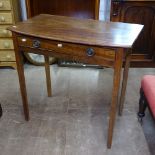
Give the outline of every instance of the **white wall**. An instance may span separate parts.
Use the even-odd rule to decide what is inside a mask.
[[[21,9],[22,15],[22,20],[26,20],[27,18],[26,13],[26,9],[25,0],[20,0]]]
[[[100,20],[109,21],[110,19],[110,8],[111,0],[100,0],[100,11],[99,18]]]

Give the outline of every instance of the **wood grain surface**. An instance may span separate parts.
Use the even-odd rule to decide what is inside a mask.
[[[65,41],[74,43],[92,45],[105,46],[116,47],[131,48],[133,44],[137,38],[143,27],[142,25],[136,24],[119,23],[107,22],[98,21],[87,19],[79,19],[70,17],[41,14],[26,21],[18,24],[16,26],[8,28],[8,30],[22,34],[43,38],[61,41]]]

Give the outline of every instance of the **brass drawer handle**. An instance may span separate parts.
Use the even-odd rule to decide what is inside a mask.
[[[40,41],[36,40],[33,40],[32,46],[35,48],[39,48],[40,46]]]
[[[4,7],[3,6],[3,2],[0,2],[0,8]]]
[[[4,46],[5,48],[9,48],[10,46],[11,45],[7,42],[4,42]]]
[[[7,36],[8,32],[7,30],[3,30],[2,32],[5,36],[6,34]]]
[[[1,16],[0,19],[1,22],[5,22],[5,17]]]
[[[11,59],[11,55],[7,55],[6,57],[7,59]]]
[[[95,53],[94,49],[90,48],[89,47],[86,51],[88,57],[89,56],[90,57],[94,55]]]

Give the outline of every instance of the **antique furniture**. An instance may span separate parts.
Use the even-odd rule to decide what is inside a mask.
[[[18,21],[19,21],[19,7],[18,0],[0,0],[0,66],[13,66],[11,67],[16,68],[16,66],[14,50],[12,38],[12,33],[5,29],[8,27],[8,26],[14,24]]]
[[[135,43],[133,47],[132,54],[133,52],[132,57],[131,66],[136,67],[155,67],[155,0],[112,0],[111,5],[111,21],[113,21],[118,22],[118,21],[122,22],[131,23],[135,23],[144,25],[144,29]]]
[[[154,118],[155,118],[155,76],[153,75],[145,75],[142,80],[141,83],[140,95],[139,104],[139,110],[138,115],[140,119],[141,122],[142,120],[142,119],[145,115],[145,110],[147,106],[148,106]]]
[[[46,14],[59,15],[69,16],[81,18],[85,18],[98,19],[99,17],[99,4],[100,0],[84,0],[86,1],[80,0],[64,0],[66,1],[58,0],[45,0],[47,1],[39,0],[26,0],[26,4],[27,16],[29,18],[42,13]],[[35,54],[25,53],[26,58],[32,63],[36,65],[41,65],[44,59],[43,59],[44,57]],[[51,63],[55,62],[55,58],[51,57],[50,60]],[[66,65],[66,61],[64,61],[60,63],[62,67],[64,63]],[[70,66],[71,65],[74,66],[74,64],[70,62]],[[75,66],[79,66],[75,63],[76,64]],[[69,62],[68,60],[67,63],[68,61],[67,65]],[[79,62],[78,64],[80,65]]]
[[[104,22],[93,20],[80,19],[68,17],[49,15],[40,15],[21,23],[20,23],[9,28],[13,34],[16,58],[21,92],[23,103],[25,118],[28,122],[29,118],[29,111],[28,104],[26,87],[25,83],[24,70],[22,59],[22,55],[23,51],[26,52],[33,51],[34,53],[43,54],[45,57],[45,64],[47,83],[48,96],[51,96],[51,84],[50,77],[49,60],[49,56],[53,56],[59,58],[78,61],[91,64],[96,64],[111,67],[114,69],[113,87],[112,96],[112,100],[110,108],[109,118],[108,143],[108,148],[111,148],[113,130],[115,119],[116,108],[118,97],[120,84],[121,72],[123,60],[125,61],[125,66],[123,78],[121,95],[120,102],[120,109],[124,101],[125,92],[126,88],[130,59],[131,49],[133,44],[137,38],[143,27],[142,25],[132,24]]]

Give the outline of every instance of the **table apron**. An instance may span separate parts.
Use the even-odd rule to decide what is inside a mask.
[[[66,60],[72,60],[81,62],[89,64],[94,64],[108,67],[112,67],[112,68],[114,67],[115,59],[113,60],[105,58],[100,56],[86,57],[75,55],[70,54],[62,53],[56,51],[44,49],[40,49],[29,47],[19,46],[19,50],[22,52],[33,53],[37,54],[50,56]]]

